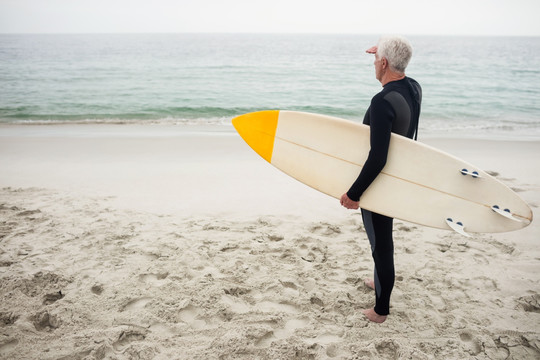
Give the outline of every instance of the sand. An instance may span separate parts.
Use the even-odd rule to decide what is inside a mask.
[[[540,226],[537,220],[523,230],[501,234],[481,234],[469,240],[456,233],[395,221],[396,282],[388,320],[382,325],[367,322],[360,310],[373,306],[374,293],[362,283],[372,272],[372,259],[359,212],[343,210],[337,201],[301,185],[258,158],[228,127],[209,129],[176,126],[99,125],[1,125],[0,136],[0,359],[507,359],[540,358]],[[430,138],[420,140],[452,153],[490,172],[515,190],[530,204],[537,219],[540,200],[540,142],[442,139]]]

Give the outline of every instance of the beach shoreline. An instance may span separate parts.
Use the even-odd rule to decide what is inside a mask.
[[[372,275],[372,261],[360,214],[340,208],[338,201],[300,184],[260,159],[230,127],[89,124],[26,125],[0,124],[0,219],[0,358],[21,359],[292,359],[432,358],[461,359],[532,358],[540,356],[540,252],[537,245],[540,229],[537,220],[523,230],[499,234],[480,234],[468,240],[456,233],[395,221],[396,279],[389,319],[382,325],[367,323],[359,310],[373,305],[373,293],[363,286],[363,279]],[[459,157],[487,171],[517,192],[539,216],[540,194],[540,141],[519,141],[420,137],[421,141]]]

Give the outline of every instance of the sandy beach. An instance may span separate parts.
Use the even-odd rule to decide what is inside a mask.
[[[342,209],[339,202],[304,186],[263,161],[228,127],[207,129],[193,126],[76,124],[72,125],[0,125],[0,359],[470,359],[540,359],[540,211],[540,141],[525,141],[419,138],[424,142],[462,158],[487,171],[516,191],[533,209],[535,220],[524,230],[499,234],[483,234],[467,239],[456,233],[395,221],[396,280],[389,319],[382,325],[367,322],[360,310],[373,306],[374,294],[362,281],[372,275],[373,262],[359,212]]]

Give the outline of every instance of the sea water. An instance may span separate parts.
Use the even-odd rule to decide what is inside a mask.
[[[374,94],[382,89],[374,75],[373,56],[364,52],[379,40],[373,35],[273,34],[128,34],[20,35],[2,34],[0,38],[0,123],[158,123],[188,125],[230,125],[231,118],[242,113],[267,109],[282,109],[312,112],[336,116],[360,122]],[[540,37],[426,37],[410,36],[415,52],[406,73],[423,86],[423,99],[419,135],[531,139],[540,139]]]

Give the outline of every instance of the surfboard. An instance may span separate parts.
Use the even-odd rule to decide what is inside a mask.
[[[392,133],[387,163],[384,168],[360,199],[360,207],[383,215],[434,228],[454,230],[466,236],[470,233],[492,233],[516,230],[527,226],[532,220],[532,212],[529,206],[509,187],[480,169],[458,158],[429,146]],[[232,120],[233,126],[246,143],[264,159],[285,173],[313,188],[337,199],[347,192],[358,176],[370,150],[369,126],[330,116],[295,111],[267,110],[240,115]]]

